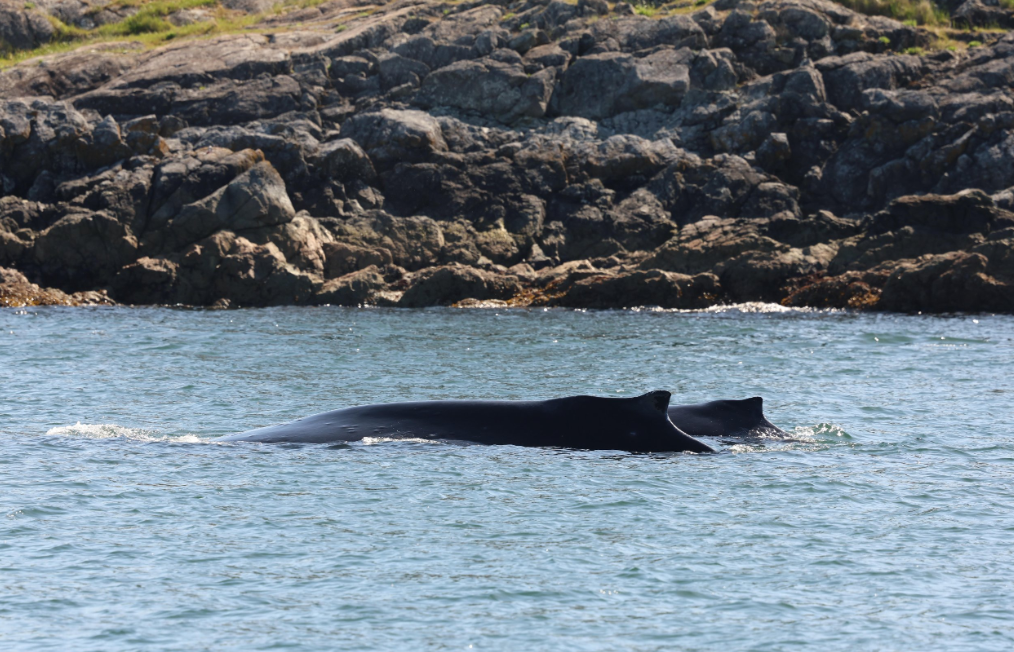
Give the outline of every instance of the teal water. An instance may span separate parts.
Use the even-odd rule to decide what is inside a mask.
[[[988,316],[939,317],[733,310],[701,313],[627,312],[286,309],[227,311],[42,308],[0,311],[0,644],[2,650],[801,650],[1010,650],[1014,645],[1014,365],[1014,318]],[[413,442],[371,442],[339,447],[208,443],[213,437],[353,404],[440,398],[544,398],[585,393],[629,397],[658,387],[672,390],[676,403],[764,395],[769,419],[794,434],[795,441],[715,442],[718,455],[649,455]]]

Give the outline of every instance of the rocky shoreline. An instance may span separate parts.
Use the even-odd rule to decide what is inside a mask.
[[[95,44],[0,69],[0,305],[125,303],[230,307],[282,305],[465,305],[701,308],[724,303],[763,301],[792,306],[926,312],[1014,310],[1014,34],[975,32],[982,46],[935,50],[933,32],[889,19],[859,14],[827,0],[685,2],[650,17],[601,0],[458,3],[406,0],[380,4],[334,0],[264,17],[242,32],[148,48],[127,43]]]

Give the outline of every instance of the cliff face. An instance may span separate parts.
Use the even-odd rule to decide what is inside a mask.
[[[981,47],[934,50],[936,36],[927,30],[857,13],[825,0],[719,1],[701,7],[669,5],[651,17],[597,0],[480,3],[403,0],[380,5],[334,0],[285,12],[255,15],[252,26],[235,33],[147,48],[128,43],[92,44],[0,70],[0,266],[18,270],[17,279],[70,293],[105,290],[117,302],[205,305],[364,304],[417,306],[482,301],[518,305],[702,307],[724,301],[779,301],[789,305],[935,311],[967,310],[1014,311],[1014,98],[1014,35],[986,33]]]

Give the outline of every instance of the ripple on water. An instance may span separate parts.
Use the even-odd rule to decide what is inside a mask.
[[[224,311],[0,309],[0,360],[0,508],[0,637],[4,650],[337,649],[657,650],[662,649],[866,650],[905,649],[1009,650],[1014,643],[1011,463],[1014,458],[1011,405],[1014,321],[1006,317],[934,317],[791,311],[769,305],[724,307],[720,312],[280,309]],[[711,442],[727,455],[653,455],[376,440],[334,446],[204,445],[216,437],[352,404],[443,398],[522,399],[578,394],[633,395],[655,388],[672,390],[677,403],[763,395],[768,418],[789,436]]]

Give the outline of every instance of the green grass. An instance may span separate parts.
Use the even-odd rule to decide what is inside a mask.
[[[218,4],[218,0],[114,0],[114,6],[138,8],[136,13],[118,22],[102,25],[92,30],[86,30],[64,23],[52,16],[46,16],[54,27],[54,36],[51,42],[35,50],[17,51],[0,41],[0,70],[32,58],[62,53],[88,44],[126,41],[148,47],[156,47],[172,40],[205,37],[241,31],[258,23],[268,16],[290,10],[320,5],[330,0],[292,0],[260,14],[244,14],[226,9]],[[167,17],[179,11],[207,6],[211,19],[177,27],[168,21]],[[357,19],[371,15],[372,11],[363,11],[352,18]],[[342,31],[348,27],[344,24],[337,27],[336,31]],[[267,32],[278,31],[268,28],[260,31]],[[93,13],[101,8],[93,8]]]
[[[122,7],[134,7],[139,8],[139,13],[162,16],[166,16],[178,11],[216,4],[216,0],[156,0],[152,2],[145,2],[145,0],[115,0],[114,5]]]
[[[107,29],[100,29],[98,33],[104,33],[114,36],[122,36],[155,33],[172,30],[173,25],[160,16],[148,14],[141,14],[139,13],[124,20],[118,23],[110,24]]]
[[[639,3],[640,4],[635,5],[634,10],[635,14],[642,15],[642,16],[651,17],[655,16],[658,12],[658,8],[652,5]]]
[[[92,31],[93,34],[110,37],[123,36],[133,36],[145,34],[154,34],[173,31],[175,27],[165,17],[182,10],[204,7],[217,4],[216,0],[159,0],[145,4],[140,4],[141,0],[117,0],[117,4],[123,6],[140,7],[137,13],[119,22],[103,25]]]
[[[946,11],[930,0],[834,0],[839,4],[858,12],[868,15],[886,16],[897,20],[918,25],[949,25],[950,17]],[[1006,0],[1013,3],[1014,0]]]
[[[141,6],[137,13],[118,22],[103,25],[93,30],[86,30],[65,24],[55,17],[47,16],[54,28],[54,37],[50,43],[34,50],[18,51],[0,47],[0,70],[29,59],[66,52],[84,45],[120,41],[138,43],[145,47],[155,47],[176,39],[192,37],[204,37],[240,31],[262,20],[266,16],[259,14],[247,15],[229,11],[217,5],[217,0],[158,0],[143,5],[137,4],[143,0],[116,0],[122,6]],[[209,7],[212,16],[210,20],[177,27],[164,18],[178,11],[197,7]]]

